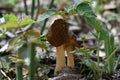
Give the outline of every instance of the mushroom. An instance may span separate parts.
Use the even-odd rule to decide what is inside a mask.
[[[74,68],[74,54],[70,52],[76,49],[74,48],[76,47],[80,47],[78,43],[75,35],[71,32],[69,32],[69,39],[68,37],[69,41],[66,43],[65,43],[64,47],[67,52],[67,66],[72,67],[70,68]]]
[[[55,73],[61,71],[64,66],[66,65],[65,62],[66,62],[65,55],[65,49],[67,53],[67,66],[72,67],[70,68],[74,68],[74,57],[72,53],[69,53],[75,49],[75,47],[79,47],[79,46],[77,42],[76,37],[70,32],[69,32],[68,28],[68,24],[64,21],[66,20],[60,19],[58,19],[53,22],[55,23],[53,23],[48,31],[47,36],[46,34],[48,41],[51,45],[56,47],[56,62]]]

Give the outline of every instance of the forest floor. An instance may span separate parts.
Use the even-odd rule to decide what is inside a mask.
[[[47,41],[46,43],[48,46],[47,51],[42,51],[42,49],[38,48],[37,47],[37,51],[41,57],[40,58],[41,60],[39,61],[40,65],[40,68],[38,72],[40,76],[41,77],[35,80],[96,80],[95,74],[94,71],[89,68],[90,64],[89,60],[90,60],[96,64],[98,59],[96,50],[93,50],[88,53],[90,54],[86,56],[81,52],[76,52],[74,56],[75,56],[75,67],[76,68],[72,69],[66,66],[63,69],[59,74],[55,76],[54,74],[54,70],[56,63],[56,52],[55,47],[51,46]],[[103,27],[106,27],[109,31],[111,33],[114,35],[115,42],[115,46],[117,46],[119,44],[120,40],[120,0],[110,0],[110,2],[103,3],[99,5],[99,8],[102,6],[103,10],[100,12],[100,8],[99,11],[100,13],[98,14],[97,15],[97,19],[102,23]],[[67,21],[69,25],[69,30],[74,33],[77,37],[77,40],[80,44],[81,48],[93,49],[93,48],[97,47],[97,41],[96,39],[91,32],[95,32],[94,28],[86,24],[84,17],[77,15],[70,15]],[[2,14],[10,13],[14,13],[19,18],[25,15],[24,12],[24,4],[22,0],[19,0],[19,2],[15,4],[10,7],[5,4],[0,3],[0,12],[2,18]],[[118,64],[116,72],[113,74],[108,74],[105,70],[102,74],[102,79],[96,79],[99,80],[120,80],[120,64]],[[11,30],[6,33],[6,38],[0,39],[0,44],[1,48],[5,44],[10,40],[18,33],[24,28],[18,28],[20,29],[15,29]],[[100,65],[103,66],[103,62],[106,60],[106,56],[104,46],[104,42],[101,41],[100,44],[99,57],[100,61]],[[67,0],[63,0],[59,1],[59,0],[54,2],[53,8],[58,9],[65,6],[66,5],[73,3],[73,1],[71,0],[68,2]],[[46,11],[49,4],[49,0],[40,0],[41,7],[39,15],[40,15]],[[54,16],[50,17],[47,23],[45,30],[45,32],[47,32],[50,24],[55,20],[59,18],[60,16],[56,15],[58,16]],[[34,28],[40,30],[43,23],[38,24],[34,25]],[[115,54],[115,58],[117,59],[119,57],[120,53],[120,49],[118,49]],[[29,0],[27,0],[27,4],[30,9],[31,6],[31,1]],[[8,74],[13,74],[13,80],[15,80],[14,77],[15,77],[14,73],[10,72],[8,72]],[[25,68],[25,72],[24,76],[26,79],[27,72]],[[85,40],[82,40],[82,38],[85,38]],[[97,13],[97,10],[96,11]],[[67,55],[66,56],[67,58]],[[88,57],[89,56],[89,59]]]

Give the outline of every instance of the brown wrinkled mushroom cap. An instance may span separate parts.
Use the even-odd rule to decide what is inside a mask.
[[[57,47],[67,42],[69,37],[69,36],[68,32],[69,34],[68,29],[68,24],[64,21],[66,20],[60,19],[56,19],[58,20],[55,20],[53,24],[51,26],[47,34],[47,38],[51,45],[55,46],[56,47]]]

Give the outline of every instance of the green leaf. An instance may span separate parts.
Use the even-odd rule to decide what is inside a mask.
[[[106,16],[108,17],[106,17],[108,21],[112,21],[117,19],[118,15],[119,14],[113,13],[110,14]]]
[[[37,23],[38,23],[44,20],[57,13],[57,10],[54,10],[50,9],[52,10],[48,10],[37,19]]]
[[[17,20],[17,18],[14,14],[10,14],[9,16],[8,14],[9,20],[9,21],[13,21]]]
[[[8,15],[4,15],[5,23],[0,24],[0,28],[5,28],[10,29],[20,27],[26,26],[26,25],[34,23],[34,21],[29,18],[31,17],[28,17],[28,16],[20,20],[17,20],[16,16],[13,14],[8,14],[10,15],[6,14]]]
[[[40,41],[42,40],[39,38],[38,38],[32,43],[34,43],[39,47],[44,50],[48,49],[47,48],[47,47],[44,41]]]
[[[102,27],[100,23],[98,23],[100,22],[95,19],[97,18],[89,18],[87,17],[86,19],[87,23],[95,28],[97,32],[100,32],[102,29]]]
[[[72,14],[76,13],[76,12],[75,8],[76,10],[76,5],[69,5],[71,6],[66,6],[64,9],[67,13]]]
[[[109,33],[107,29],[106,28],[101,26],[102,28],[102,29],[100,33],[100,39],[103,40],[110,38],[109,37]]]
[[[6,22],[9,21],[17,21],[17,17],[13,14],[8,14],[10,15],[6,14],[4,15],[3,16]]]
[[[28,30],[25,34],[24,36],[28,37],[29,41],[34,43],[35,44],[39,47],[43,49],[46,49],[46,45],[43,40],[42,42],[41,39],[40,32],[38,30],[34,29],[31,30]]]
[[[27,17],[21,20],[20,19],[19,26],[26,26],[26,25],[34,23],[34,21],[29,17],[31,16],[27,16]]]
[[[2,24],[0,24],[0,28],[5,28],[9,29],[18,27],[17,21],[9,21],[9,22]]]
[[[92,1],[90,0],[74,0],[76,6],[80,5],[78,4],[86,3],[90,3]]]
[[[96,16],[93,11],[89,4],[87,3],[82,3],[78,5],[76,9],[79,15],[91,18],[93,17],[97,17]]]
[[[76,12],[76,7],[81,4],[84,3],[88,3],[92,0],[75,0],[73,5],[66,6],[64,9],[67,13],[71,14],[75,14]]]
[[[114,71],[115,72],[119,64],[120,60],[120,56],[118,56],[118,58],[115,64]]]
[[[27,31],[25,36],[27,37],[31,37],[32,36],[36,38],[40,37],[40,33],[39,30],[35,29],[32,29]]]
[[[93,27],[94,27],[98,34],[100,34],[100,40],[103,40],[109,37],[109,33],[107,29],[104,27],[103,28],[99,21],[95,18],[89,18],[87,17],[86,19],[87,23],[91,25]]]

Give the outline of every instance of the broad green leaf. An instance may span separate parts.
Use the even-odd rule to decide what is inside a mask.
[[[89,4],[87,3],[82,3],[78,5],[76,9],[79,15],[91,18],[93,17],[97,17],[96,16],[93,11]]]
[[[18,21],[8,21],[8,22],[1,24],[0,23],[0,28],[5,28],[9,29],[18,27],[19,26],[17,22]]]
[[[3,15],[3,16],[6,22],[9,21],[17,21],[17,17],[13,14],[7,14]]]
[[[30,30],[26,32],[25,36],[28,37],[29,41],[34,43],[38,46],[43,49],[46,49],[46,44],[43,42],[45,41],[41,41],[40,32],[38,30],[32,29],[34,30]]]
[[[34,21],[29,17],[31,16],[27,16],[27,17],[21,20],[20,19],[19,26],[26,26],[26,25],[34,23]]]
[[[81,4],[84,3],[89,3],[91,1],[89,0],[75,0],[73,5],[66,6],[64,9],[67,13],[71,14],[75,14],[76,12],[76,7]]]
[[[64,9],[67,13],[72,14],[76,13],[76,12],[75,8],[76,10],[76,5],[69,5],[71,6],[66,6]]]
[[[101,26],[102,28],[100,36],[100,39],[103,40],[107,39],[109,36],[109,32],[106,28]]]
[[[90,18],[86,17],[86,20],[88,24],[95,28],[97,32],[100,32],[102,30],[102,26],[100,24],[96,19],[97,18]]]
[[[75,3],[74,3],[77,7],[79,4],[86,3],[90,3],[92,1],[90,0],[74,0]]]
[[[26,17],[20,20],[17,20],[16,16],[13,14],[8,14],[10,15],[6,14],[8,15],[4,15],[5,22],[1,24],[0,23],[0,28],[5,28],[10,29],[20,27],[26,26],[26,25],[34,23],[34,21],[29,18],[31,17]]]
[[[28,36],[33,36],[37,38],[40,37],[40,33],[39,30],[35,29],[31,29],[33,30],[29,30],[27,31],[25,36],[30,37]]]
[[[94,27],[98,34],[99,32],[100,36],[100,40],[103,40],[109,37],[109,33],[107,29],[101,25],[99,21],[95,18],[86,18],[87,23],[91,25],[93,27]]]
[[[94,27],[98,34],[100,34],[100,40],[103,40],[109,37],[109,33],[107,29],[101,25],[101,23],[96,19],[96,17],[93,11],[93,13],[91,7],[88,4],[85,3],[83,5],[85,4],[87,9],[86,10],[82,10],[82,8],[79,7],[83,7],[81,5],[78,5],[77,11],[78,11],[79,14],[81,13],[84,16],[86,17],[86,20],[88,24],[90,24],[91,26]],[[79,11],[78,9],[80,9]],[[91,12],[92,14],[90,14]],[[84,8],[83,9],[84,9]],[[86,11],[87,10],[87,11]],[[87,13],[87,14],[86,14]],[[89,14],[90,14],[90,15]]]
[[[17,17],[13,14],[9,14],[8,17],[9,17],[9,21],[13,21],[17,20]]]
[[[38,23],[44,20],[57,13],[57,10],[48,10],[37,19],[37,23]]]
[[[32,43],[34,43],[39,47],[42,49],[47,49],[47,48],[46,44],[42,41],[41,42],[40,38],[38,38]]]

